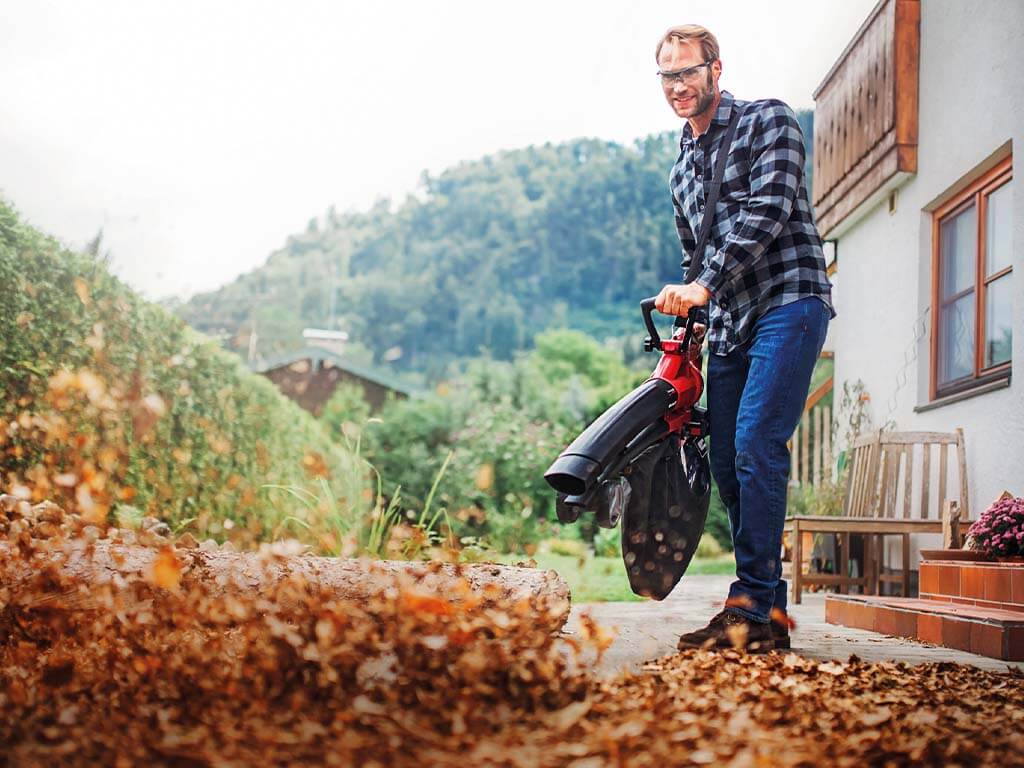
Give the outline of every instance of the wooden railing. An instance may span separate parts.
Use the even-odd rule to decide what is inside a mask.
[[[801,421],[791,440],[791,461],[790,484],[817,486],[824,479],[831,480],[832,466],[832,407],[821,402],[833,388],[833,377],[830,377],[808,396]]]

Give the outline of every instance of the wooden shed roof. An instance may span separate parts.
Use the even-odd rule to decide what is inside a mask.
[[[415,390],[386,376],[382,373],[361,365],[356,364],[335,353],[323,348],[314,346],[306,346],[301,349],[272,356],[265,361],[263,365],[255,368],[256,372],[264,374],[275,369],[284,368],[303,360],[308,360],[313,364],[325,362],[352,375],[407,396],[415,395]]]

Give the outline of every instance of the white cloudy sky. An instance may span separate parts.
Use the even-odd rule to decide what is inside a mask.
[[[284,239],[333,204],[340,210],[366,207],[382,196],[402,196],[415,187],[421,174],[500,149],[585,136],[625,140],[680,125],[663,101],[654,73],[653,46],[660,32],[674,23],[699,22],[717,32],[722,48],[723,86],[742,98],[777,96],[797,107],[812,107],[812,92],[876,2],[872,0],[702,0],[685,3],[575,0],[357,2],[297,0],[287,2],[0,0],[0,190],[32,223],[77,248],[103,228],[116,272],[149,297],[184,295],[217,287],[260,264]]]

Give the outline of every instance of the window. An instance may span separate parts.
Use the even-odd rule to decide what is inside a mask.
[[[1012,194],[1012,161],[1009,157],[935,212],[933,224],[933,303],[931,386],[932,400],[1010,376],[1012,338]]]

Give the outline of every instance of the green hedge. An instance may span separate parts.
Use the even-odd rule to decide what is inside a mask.
[[[159,307],[144,301],[108,272],[101,260],[71,252],[22,222],[11,206],[0,200],[0,280],[4,293],[0,306],[0,459],[4,491],[27,487],[37,496],[61,497],[66,505],[92,508],[94,516],[103,516],[124,502],[177,526],[193,518],[200,534],[221,532],[224,519],[231,519],[230,529],[264,537],[282,522],[281,496],[271,499],[263,484],[308,485],[313,475],[327,473],[336,492],[355,488],[350,473],[362,473],[364,464],[330,441],[319,423],[279,393],[269,381],[248,371],[239,361]],[[365,504],[361,491],[351,504]]]

